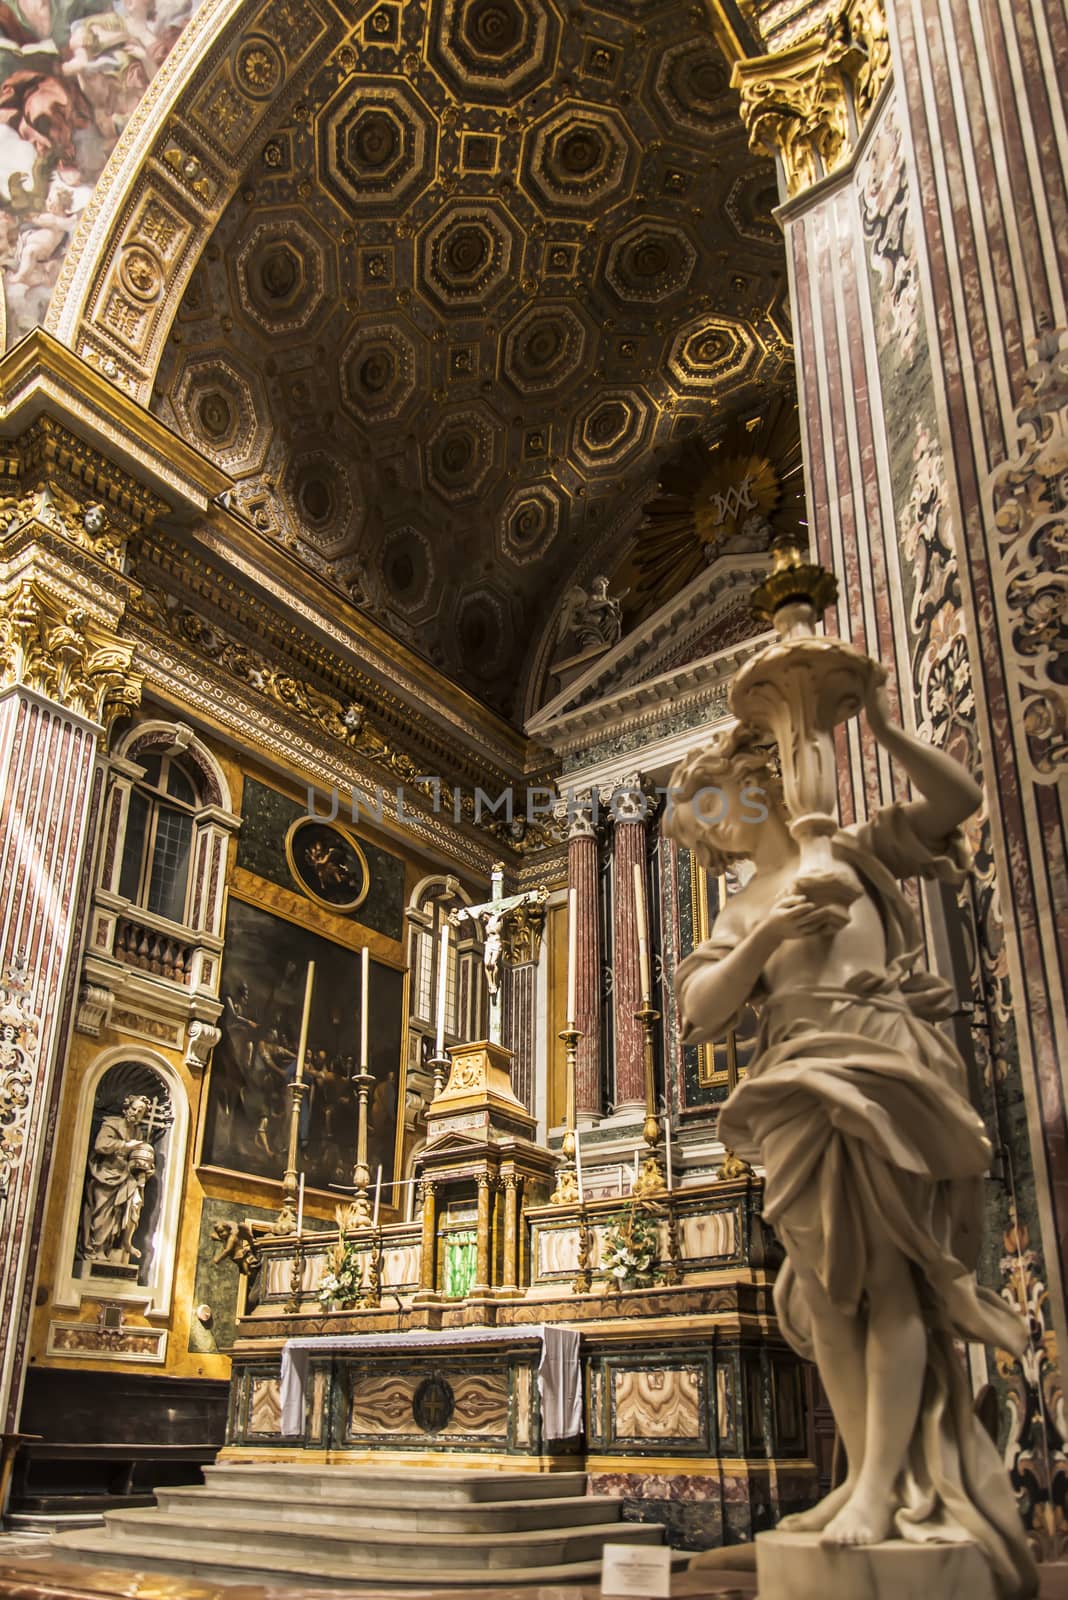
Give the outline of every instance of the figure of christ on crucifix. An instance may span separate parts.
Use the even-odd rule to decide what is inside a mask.
[[[483,940],[483,968],[486,978],[490,1001],[489,1039],[493,1043],[502,1043],[501,980],[503,965],[510,957],[513,925],[527,908],[544,905],[548,892],[542,888],[507,897],[503,893],[503,864],[495,863],[492,872],[490,901],[477,905],[458,908],[449,915],[454,926],[467,919],[481,929]]]

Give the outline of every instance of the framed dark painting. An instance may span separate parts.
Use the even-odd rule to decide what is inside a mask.
[[[227,908],[221,987],[224,1009],[219,1021],[222,1038],[213,1052],[200,1154],[201,1165],[280,1181],[286,1164],[291,1098],[287,1087],[294,1077],[308,962],[316,964],[308,1034],[306,1077],[312,1088],[303,1105],[298,1163],[310,1188],[350,1183],[356,1153],[357,1101],[353,1078],[359,1069],[360,1009],[360,954],[232,895]],[[382,1165],[383,1205],[393,1202],[390,1190],[399,1158],[398,1106],[403,1107],[407,973],[374,959],[370,962],[369,1069],[376,1081],[369,1098],[369,1160],[373,1180]]]

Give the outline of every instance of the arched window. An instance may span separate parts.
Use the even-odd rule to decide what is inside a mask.
[[[424,878],[413,891],[406,914],[409,925],[410,1003],[410,1036],[416,1053],[409,1065],[412,1070],[430,1053],[436,1032],[441,953],[441,930],[452,912],[472,902],[454,876]],[[482,1037],[481,950],[477,924],[466,919],[450,929],[449,960],[446,976],[445,1034],[447,1045]]]
[[[143,755],[144,777],[135,784],[130,794],[118,893],[143,908],[178,924],[188,921],[189,883],[197,799],[197,785],[184,763],[181,751],[171,750]]]
[[[431,1028],[436,1027],[442,953],[441,930],[451,911],[463,904],[457,896],[451,896],[447,899],[435,899],[421,906],[425,920],[418,926],[413,939],[412,957],[414,1006],[413,1012],[416,1019]],[[459,962],[457,930],[452,928],[449,946],[449,958],[446,976],[445,1030],[447,1037],[454,1038],[459,1032],[458,1016],[459,994]]]

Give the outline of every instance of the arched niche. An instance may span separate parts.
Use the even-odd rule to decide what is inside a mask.
[[[119,1301],[154,1319],[170,1315],[190,1120],[188,1098],[180,1075],[161,1053],[129,1043],[100,1053],[82,1081],[73,1128],[70,1170],[57,1263],[54,1303],[58,1308],[76,1308],[83,1301]],[[135,1102],[147,1102],[141,1115]]]

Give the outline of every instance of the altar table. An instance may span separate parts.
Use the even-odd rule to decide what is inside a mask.
[[[283,1346],[280,1391],[283,1435],[292,1437],[303,1432],[308,1365],[311,1355],[409,1349],[420,1353],[439,1347],[465,1348],[482,1343],[510,1344],[540,1340],[542,1348],[537,1377],[545,1439],[565,1440],[579,1436],[583,1430],[581,1376],[579,1357],[580,1333],[577,1329],[543,1324],[506,1329],[466,1328],[452,1330],[291,1338]]]

